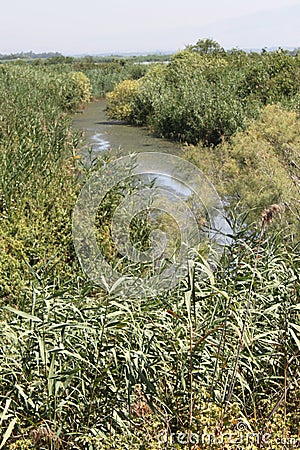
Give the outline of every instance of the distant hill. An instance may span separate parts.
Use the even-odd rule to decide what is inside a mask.
[[[57,52],[51,52],[35,53],[31,51],[27,52],[23,52],[11,54],[0,54],[0,60],[13,60],[20,59],[24,60],[33,59],[44,59],[63,56],[61,53]]]

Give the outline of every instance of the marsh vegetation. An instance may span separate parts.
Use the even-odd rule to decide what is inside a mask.
[[[294,448],[299,445],[300,259],[299,253],[300,109],[300,58],[281,51],[248,55],[241,51],[224,52],[221,48],[208,54],[189,48],[173,56],[169,64],[137,65],[117,62],[95,63],[90,61],[49,64],[8,63],[0,65],[0,377],[0,448],[9,450],[50,449],[124,449],[229,448],[225,436],[239,440],[244,449]],[[74,250],[72,238],[72,211],[81,188],[97,168],[106,164],[108,153],[89,168],[82,163],[79,153],[82,142],[80,133],[72,128],[72,114],[86,102],[107,93],[109,116],[147,127],[160,136],[180,141],[185,157],[197,164],[211,179],[226,202],[226,213],[232,229],[231,241],[213,271],[201,256],[188,264],[188,275],[176,288],[153,298],[123,298],[107,293],[91,282],[81,269]],[[104,242],[108,255],[112,253],[109,217],[122,191],[107,196],[99,211],[99,241]],[[144,220],[134,222],[136,244],[147,245],[148,227]],[[266,442],[248,438],[253,435],[269,436]]]

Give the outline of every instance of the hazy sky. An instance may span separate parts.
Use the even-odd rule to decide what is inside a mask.
[[[211,37],[227,48],[237,47],[242,48],[261,48],[269,46],[300,46],[300,0],[180,0],[126,0],[53,0],[49,1],[37,0],[4,0],[1,6],[0,27],[0,53],[9,53],[23,51],[57,51],[68,54],[116,52],[171,51],[182,49],[187,45],[195,42],[200,38]]]

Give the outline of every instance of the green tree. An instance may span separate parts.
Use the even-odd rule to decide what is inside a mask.
[[[210,38],[205,38],[207,39],[199,39],[194,45],[190,45],[186,47],[189,50],[194,51],[201,54],[210,54],[221,53],[225,53],[225,51],[223,47],[221,47],[219,43]]]

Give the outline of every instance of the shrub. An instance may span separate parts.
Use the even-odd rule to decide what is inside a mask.
[[[240,85],[240,94],[253,96],[264,104],[273,103],[278,103],[287,98],[290,98],[299,92],[300,84],[300,61],[299,57],[292,57],[282,50],[272,52],[263,52],[262,55],[254,54],[244,61],[243,68],[244,76]]]
[[[165,66],[155,66],[149,70],[145,76],[140,79],[134,90],[124,90],[127,84],[117,87],[113,93],[108,95],[109,104],[108,113],[112,118],[121,117],[125,120],[140,125],[147,124],[158,134],[165,137],[190,143],[196,143],[200,140],[210,145],[219,143],[223,136],[228,137],[238,129],[242,129],[246,126],[247,118],[255,115],[256,109],[238,96],[236,91],[241,75],[232,70],[225,58],[217,56],[213,57],[200,55],[191,51],[183,51],[174,56],[169,64]],[[112,106],[112,99],[119,101]],[[118,107],[121,114],[115,114]]]
[[[60,80],[59,86],[61,101],[61,107],[66,111],[73,111],[84,103],[90,102],[91,96],[91,85],[89,80],[86,75],[81,72],[71,72],[62,76]]]
[[[299,152],[300,142],[300,122],[295,112],[285,110],[277,105],[268,105],[262,111],[260,117],[249,126],[246,131],[236,133],[229,142],[224,142],[214,149],[207,149],[200,147],[190,148],[187,152],[187,156],[192,158],[214,181],[219,190],[231,205],[238,205],[241,210],[253,212],[248,216],[253,218],[257,211],[265,208],[274,203],[285,204],[286,208],[285,218],[286,224],[293,223],[297,228],[299,221],[299,206],[300,156]]]
[[[138,80],[125,80],[116,86],[113,92],[106,94],[107,102],[107,113],[111,118],[119,120],[132,121],[133,110],[135,98],[138,92],[140,84]]]
[[[138,125],[148,125],[161,136],[194,144],[200,141],[206,145],[218,145],[223,138],[228,139],[236,132],[245,129],[251,119],[257,117],[260,108],[267,104],[281,102],[292,108],[299,108],[298,94],[300,85],[300,59],[288,55],[282,51],[259,55],[260,54],[247,55],[242,52],[214,52],[210,54],[202,54],[188,49],[173,56],[169,64],[151,67],[134,90],[118,87],[114,94],[109,94],[108,99],[118,99],[118,103],[108,108],[108,113],[113,117],[121,117],[125,120]],[[119,99],[124,94],[124,100]]]

